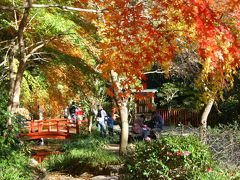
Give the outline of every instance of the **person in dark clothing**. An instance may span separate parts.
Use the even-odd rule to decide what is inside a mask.
[[[114,121],[111,115],[109,113],[106,120],[107,123],[108,131],[110,137],[113,137],[113,133]]]
[[[153,129],[151,129],[155,132],[161,132],[163,129],[164,121],[161,115],[160,116],[160,112],[157,110],[154,115],[152,120],[153,122]]]
[[[144,124],[144,120],[142,116],[140,116],[140,117],[136,119],[133,123],[132,128],[133,133],[138,134],[140,134],[141,136],[142,132],[142,128]]]
[[[75,102],[74,103],[74,100],[69,108],[69,112],[72,120],[76,121],[76,109],[77,107]]]

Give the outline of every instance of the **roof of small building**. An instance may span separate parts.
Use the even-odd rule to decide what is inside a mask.
[[[145,89],[138,91],[136,89],[132,89],[132,92],[136,93],[135,92],[149,93],[154,93],[159,91],[156,89]]]

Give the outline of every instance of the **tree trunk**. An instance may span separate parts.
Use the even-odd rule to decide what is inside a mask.
[[[9,54],[8,60],[9,66],[9,77],[10,81],[9,86],[10,84],[9,93],[9,97],[13,96],[12,95],[12,92],[14,88],[15,78],[16,77],[15,73],[16,73],[14,69],[15,66],[14,59],[16,53],[17,47],[16,42],[13,42],[12,48]]]
[[[121,123],[122,123],[121,136],[120,152],[118,153],[122,154],[126,154],[127,153],[128,137],[129,130],[128,117],[127,107],[126,103],[122,103],[120,107]]]
[[[93,118],[95,116],[91,115],[89,117],[88,127],[88,131],[90,134],[92,130]]]
[[[173,121],[172,111],[171,104],[168,108],[169,120],[169,125],[171,126],[175,126],[174,122]]]
[[[14,86],[16,77],[16,73],[14,69],[14,68],[16,65],[14,59],[16,52],[17,47],[16,42],[13,42],[12,48],[9,54],[8,60],[9,66],[8,64],[9,68],[9,80],[10,78],[9,85],[9,92],[8,107],[8,111],[11,112],[12,103],[12,99],[11,99],[13,94]],[[8,123],[11,124],[11,120],[10,118]]]
[[[18,35],[18,41],[19,59],[19,64],[16,76],[14,80],[12,79],[11,80],[10,88],[9,93],[11,93],[10,95],[9,102],[9,106],[8,108],[11,114],[15,114],[18,110],[20,102],[21,85],[22,83],[23,76],[25,69],[27,61],[25,49],[24,34],[24,30],[27,24],[28,17],[30,12],[30,8],[32,3],[32,0],[28,0],[27,2],[29,7],[27,8],[25,8],[24,13],[19,25],[18,32],[17,37]],[[12,120],[13,119],[9,118],[7,124],[7,126],[12,124]],[[10,65],[13,65],[13,59],[10,59]],[[10,78],[11,78],[13,77],[10,71]]]
[[[18,108],[19,108],[20,99],[21,87],[23,76],[25,69],[25,64],[21,63],[20,63],[16,77],[14,87],[12,91],[12,97],[10,102],[11,106],[11,112],[12,114],[16,113]]]
[[[201,122],[200,133],[200,137],[201,141],[205,144],[206,143],[207,131],[207,119],[213,105],[214,101],[214,99],[210,99],[205,108],[201,117]]]
[[[113,88],[115,87],[117,88],[112,90],[114,90],[114,99],[119,107],[120,111],[121,125],[121,140],[119,152],[121,154],[126,154],[127,150],[128,140],[128,132],[129,130],[128,125],[129,127],[128,120],[128,114],[127,103],[127,99],[123,98],[119,98],[118,94],[122,91],[121,90],[120,84],[118,78],[118,74],[112,70],[111,71],[111,78],[113,85],[114,83]]]

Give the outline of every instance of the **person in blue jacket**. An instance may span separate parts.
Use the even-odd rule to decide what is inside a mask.
[[[113,118],[109,113],[106,119],[108,129],[108,133],[110,137],[113,137],[113,132],[114,122]]]

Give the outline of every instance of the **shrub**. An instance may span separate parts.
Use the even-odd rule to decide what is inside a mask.
[[[17,152],[12,151],[11,154],[7,155],[9,156],[5,158],[0,158],[0,179],[7,180],[31,180],[33,175],[33,170],[29,165],[29,160],[24,154]]]
[[[127,167],[127,172],[130,174],[128,178],[132,179],[132,177],[139,179],[198,179],[198,177],[215,169],[215,165],[207,146],[201,144],[197,137],[193,136],[183,137],[185,136],[165,136],[158,140],[153,141],[149,142],[141,142],[137,143],[135,147],[130,151],[128,159],[126,163]]]
[[[8,131],[10,130],[6,130],[5,132],[4,130],[4,136],[0,136],[0,179],[9,180],[13,180],[11,179],[18,180],[23,180],[32,179],[31,177],[33,174],[33,170],[29,165],[29,158],[24,154],[29,151],[26,147],[21,145],[19,138],[16,138],[14,130]]]
[[[5,126],[7,118],[7,114],[5,118],[1,119],[4,125],[0,126],[0,132],[1,130],[0,139],[0,179],[9,180],[23,180],[32,179],[33,173],[33,168],[29,166],[29,159],[27,155],[24,153],[29,153],[29,149],[24,144],[23,145],[19,136],[19,127],[18,123],[14,118],[12,126],[8,126],[8,128]]]

